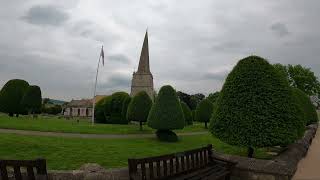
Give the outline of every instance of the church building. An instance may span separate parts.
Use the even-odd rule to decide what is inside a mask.
[[[131,91],[130,95],[133,96],[137,94],[137,93],[141,91],[145,91],[150,97],[153,101],[155,95],[153,83],[153,76],[150,70],[149,60],[149,56],[148,37],[148,32],[146,32],[144,39],[144,40],[140,57],[138,69],[136,72],[133,72],[132,82],[131,87]]]

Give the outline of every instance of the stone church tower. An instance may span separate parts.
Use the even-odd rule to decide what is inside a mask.
[[[141,53],[140,58],[138,69],[135,73],[134,71],[133,74],[131,88],[131,94],[129,95],[133,96],[137,94],[137,93],[141,91],[145,91],[150,97],[153,101],[154,97],[153,79],[153,75],[151,73],[149,63],[149,57],[148,38],[148,32],[146,32],[144,39],[144,40]]]

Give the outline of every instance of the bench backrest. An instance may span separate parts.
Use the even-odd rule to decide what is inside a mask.
[[[172,177],[191,172],[204,167],[213,162],[212,157],[212,145],[208,145],[208,146],[200,148],[187,151],[159,156],[137,159],[128,159],[129,171],[130,180],[137,179],[165,179],[169,177]]]
[[[3,180],[7,180],[9,179],[7,166],[8,167],[11,168],[13,168],[14,172],[14,176],[16,180],[22,180],[22,177],[21,168],[26,168],[27,176],[28,180],[34,180],[35,178],[34,168],[35,170],[36,168],[37,174],[41,175],[41,179],[47,179],[47,173],[46,164],[46,160],[44,159],[37,159],[35,160],[0,160],[0,169],[1,179]]]

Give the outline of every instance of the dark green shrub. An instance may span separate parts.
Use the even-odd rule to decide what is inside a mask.
[[[276,146],[277,145],[283,146],[292,143],[302,135],[304,131],[304,126],[298,112],[297,106],[295,104],[292,92],[284,77],[280,75],[274,67],[261,57],[254,56],[250,56],[239,61],[227,78],[220,93],[210,124],[211,132],[217,137],[223,141],[233,145],[249,147],[248,157],[252,157],[253,153],[253,148],[260,147]]]
[[[121,114],[123,119],[126,119],[129,123],[130,121],[127,117],[127,113],[129,105],[132,99],[129,95],[128,97],[126,97],[124,101],[123,101]]]
[[[161,88],[158,95],[155,100],[155,102],[150,110],[147,122],[148,126],[154,129],[161,130],[166,130],[183,129],[184,125],[185,125],[185,121],[182,108],[181,107],[179,100],[175,91],[171,86],[167,85],[162,87]]]
[[[130,121],[135,121],[139,122],[140,126],[140,130],[142,130],[142,123],[147,121],[148,115],[152,105],[152,101],[149,96],[145,91],[142,91],[138,93],[132,98],[132,100],[129,105],[127,113],[127,119]]]
[[[307,125],[318,122],[318,118],[315,106],[312,103],[308,95],[307,95],[301,90],[297,88],[292,88],[292,89],[294,96],[296,99],[302,112],[304,121],[306,125]]]
[[[128,120],[127,122],[126,118],[122,118],[122,106],[124,101],[129,95],[125,92],[117,92],[115,93],[114,93],[110,96],[112,97],[110,101],[106,101],[105,104],[105,109],[106,123],[111,124],[128,124]]]
[[[29,86],[28,82],[18,79],[12,79],[14,80],[9,80],[3,87],[0,92],[0,100],[1,108],[2,112],[7,113],[11,116],[14,114],[18,115],[25,112],[27,110],[22,106],[21,101],[26,91]]]
[[[198,105],[195,112],[195,117],[196,121],[200,122],[204,122],[205,124],[205,128],[209,128],[207,126],[208,121],[209,122],[212,115],[213,109],[213,105],[210,100],[206,99],[203,99]]]
[[[191,125],[193,124],[193,120],[192,113],[190,109],[185,102],[181,101],[181,103],[180,101],[181,105],[184,115],[186,125]]]
[[[35,114],[36,112],[40,112],[41,110],[42,101],[41,90],[39,86],[29,86],[26,91],[22,99],[21,103],[23,107],[27,109],[29,113]]]
[[[95,123],[106,123],[105,109],[105,105],[107,101],[110,101],[112,97],[111,96],[107,96],[101,99],[97,102],[96,101],[95,108],[95,114],[94,112],[95,119]]]
[[[173,131],[167,130],[157,130],[156,133],[157,138],[161,141],[172,142],[176,142],[178,141],[178,137],[177,136]]]
[[[49,114],[56,115],[62,112],[62,108],[61,105],[52,105],[54,106],[44,107],[42,108],[42,112],[45,113]]]

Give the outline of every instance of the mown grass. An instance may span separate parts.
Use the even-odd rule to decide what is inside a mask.
[[[0,114],[0,128],[11,129],[27,130],[40,131],[59,132],[74,133],[102,134],[147,134],[154,133],[154,130],[145,125],[144,124],[143,131],[139,131],[139,125],[132,123],[127,125],[111,124],[95,124],[93,127],[89,119],[79,119],[79,123],[76,119],[69,119],[54,117],[39,116],[38,118],[32,118],[28,116],[10,117],[4,114]],[[206,131],[203,123],[196,123],[191,126],[187,126],[181,130],[177,130],[174,132],[193,132]]]
[[[246,156],[246,148],[235,147],[224,143],[209,134],[205,135],[185,136],[181,137],[178,143],[169,143],[161,142],[154,138],[132,139],[89,139],[73,138],[51,137],[27,136],[8,134],[0,134],[0,159],[30,159],[42,157],[47,159],[48,169],[63,170],[77,169],[85,163],[97,163],[106,168],[110,168],[123,167],[127,166],[127,158],[153,156],[187,150],[207,145],[208,144],[212,144],[217,151],[225,153]],[[255,157],[260,158],[270,158],[265,149],[259,149],[255,151]]]

